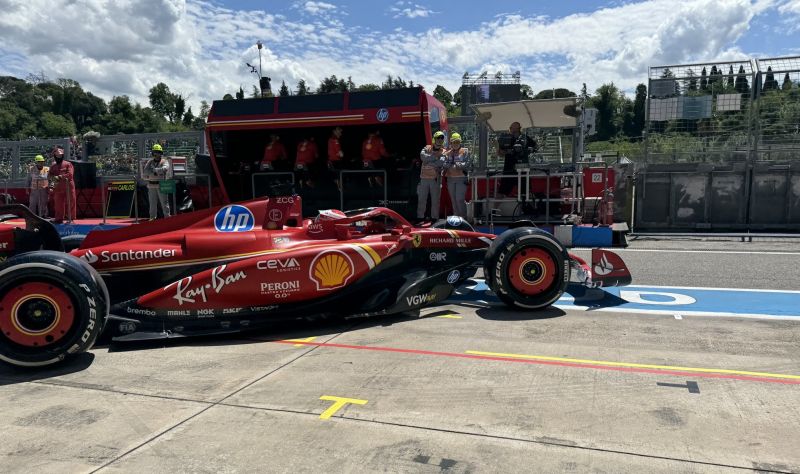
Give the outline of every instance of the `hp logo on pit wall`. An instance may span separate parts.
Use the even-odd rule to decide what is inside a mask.
[[[384,108],[380,108],[382,109],[379,109],[376,115],[376,117],[379,122],[383,122],[387,121],[389,117],[389,113],[388,109]]]
[[[255,218],[249,209],[243,206],[237,205],[230,205],[222,208],[216,213],[214,221],[215,229],[219,232],[243,232],[252,230],[255,222]]]

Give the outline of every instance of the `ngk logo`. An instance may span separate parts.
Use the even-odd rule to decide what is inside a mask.
[[[447,256],[446,252],[431,252],[429,256],[430,261],[435,262],[445,262]]]

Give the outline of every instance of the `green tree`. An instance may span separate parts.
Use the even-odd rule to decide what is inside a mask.
[[[223,100],[233,100],[234,98],[231,94],[227,93],[223,96]]]
[[[701,77],[700,82],[700,90],[704,91],[708,90],[708,79],[706,67],[703,67],[700,77]]]
[[[645,85],[640,83],[636,88],[635,96],[633,106],[633,125],[632,129],[628,135],[630,137],[641,137],[643,133],[645,125],[645,110],[647,98],[647,89]]]
[[[792,87],[792,82],[790,78],[789,73],[787,72],[784,77],[783,82],[781,88],[784,91],[790,90]]]
[[[741,64],[736,78],[734,87],[736,91],[742,94],[746,94],[750,92],[750,87],[746,75],[744,68]]]
[[[539,92],[535,95],[529,98],[536,99],[544,99],[563,98],[578,97],[575,93],[565,88],[556,88],[552,89],[545,89]]]
[[[289,89],[288,88],[285,82],[285,80],[283,80],[281,86],[279,90],[279,96],[282,97],[286,97],[290,95]]]
[[[590,104],[594,107],[598,109],[596,130],[597,130],[596,140],[601,141],[610,139],[616,136],[621,130],[622,123],[620,123],[622,109],[624,97],[619,90],[612,82],[601,86],[590,100]]]
[[[771,67],[768,67],[763,85],[763,91],[773,90],[777,90],[779,86],[777,81],[774,77],[773,71],[772,71]]]
[[[443,86],[437,85],[433,92],[434,99],[435,98],[444,105],[449,115],[455,115],[455,107],[453,103],[453,97],[451,93]]]
[[[187,110],[185,114],[183,115],[182,122],[183,126],[187,128],[191,128],[193,125],[195,118],[190,105]]]
[[[532,88],[527,84],[521,84],[520,87],[520,99],[523,100],[527,100],[535,98],[533,92]]]
[[[57,115],[51,112],[44,112],[40,119],[41,138],[64,138],[74,135],[76,131],[75,126],[71,118],[68,118],[62,115]]]
[[[297,84],[297,91],[296,95],[301,96],[308,95],[309,91],[305,81],[304,79],[300,79]]]
[[[730,65],[728,74],[726,88],[729,90],[735,90],[735,84],[734,73],[732,65]]]
[[[165,84],[160,82],[150,89],[148,97],[151,109],[162,117],[164,117],[171,121],[173,120],[175,111],[175,95],[171,93],[170,88]]]
[[[184,115],[186,103],[184,98],[180,94],[174,95],[174,110],[173,114],[170,119],[170,123],[179,123]]]
[[[240,85],[240,88],[238,92],[236,92],[236,99],[238,100],[242,100],[245,98],[245,94],[243,89]]]
[[[380,90],[381,88],[379,85],[371,83],[366,83],[368,84],[363,84],[356,87],[355,91],[371,91]]]
[[[316,93],[320,94],[325,93],[330,93],[345,92],[347,89],[347,83],[345,80],[336,78],[336,75],[332,75],[329,77],[327,77],[322,80],[316,91]]]

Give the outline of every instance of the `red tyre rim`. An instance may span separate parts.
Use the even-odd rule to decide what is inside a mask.
[[[524,295],[534,296],[539,294],[552,287],[557,275],[556,264],[549,252],[539,248],[523,248],[513,255],[508,266],[508,278],[511,285],[516,291]]]
[[[15,343],[29,347],[42,347],[53,343],[64,337],[72,326],[75,320],[75,309],[72,300],[65,291],[51,284],[44,282],[27,282],[12,287],[0,300],[0,330],[3,335]]]

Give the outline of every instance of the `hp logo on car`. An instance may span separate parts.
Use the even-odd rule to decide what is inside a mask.
[[[463,219],[459,216],[449,216],[446,221],[448,225],[452,226],[453,227],[459,227],[463,224]]]
[[[255,222],[255,218],[249,209],[240,205],[230,205],[222,208],[216,213],[214,221],[215,229],[219,232],[243,232],[252,230]]]
[[[376,117],[379,122],[383,122],[387,121],[389,117],[389,113],[388,109],[384,108],[380,108],[382,109],[379,109],[376,115]]]

